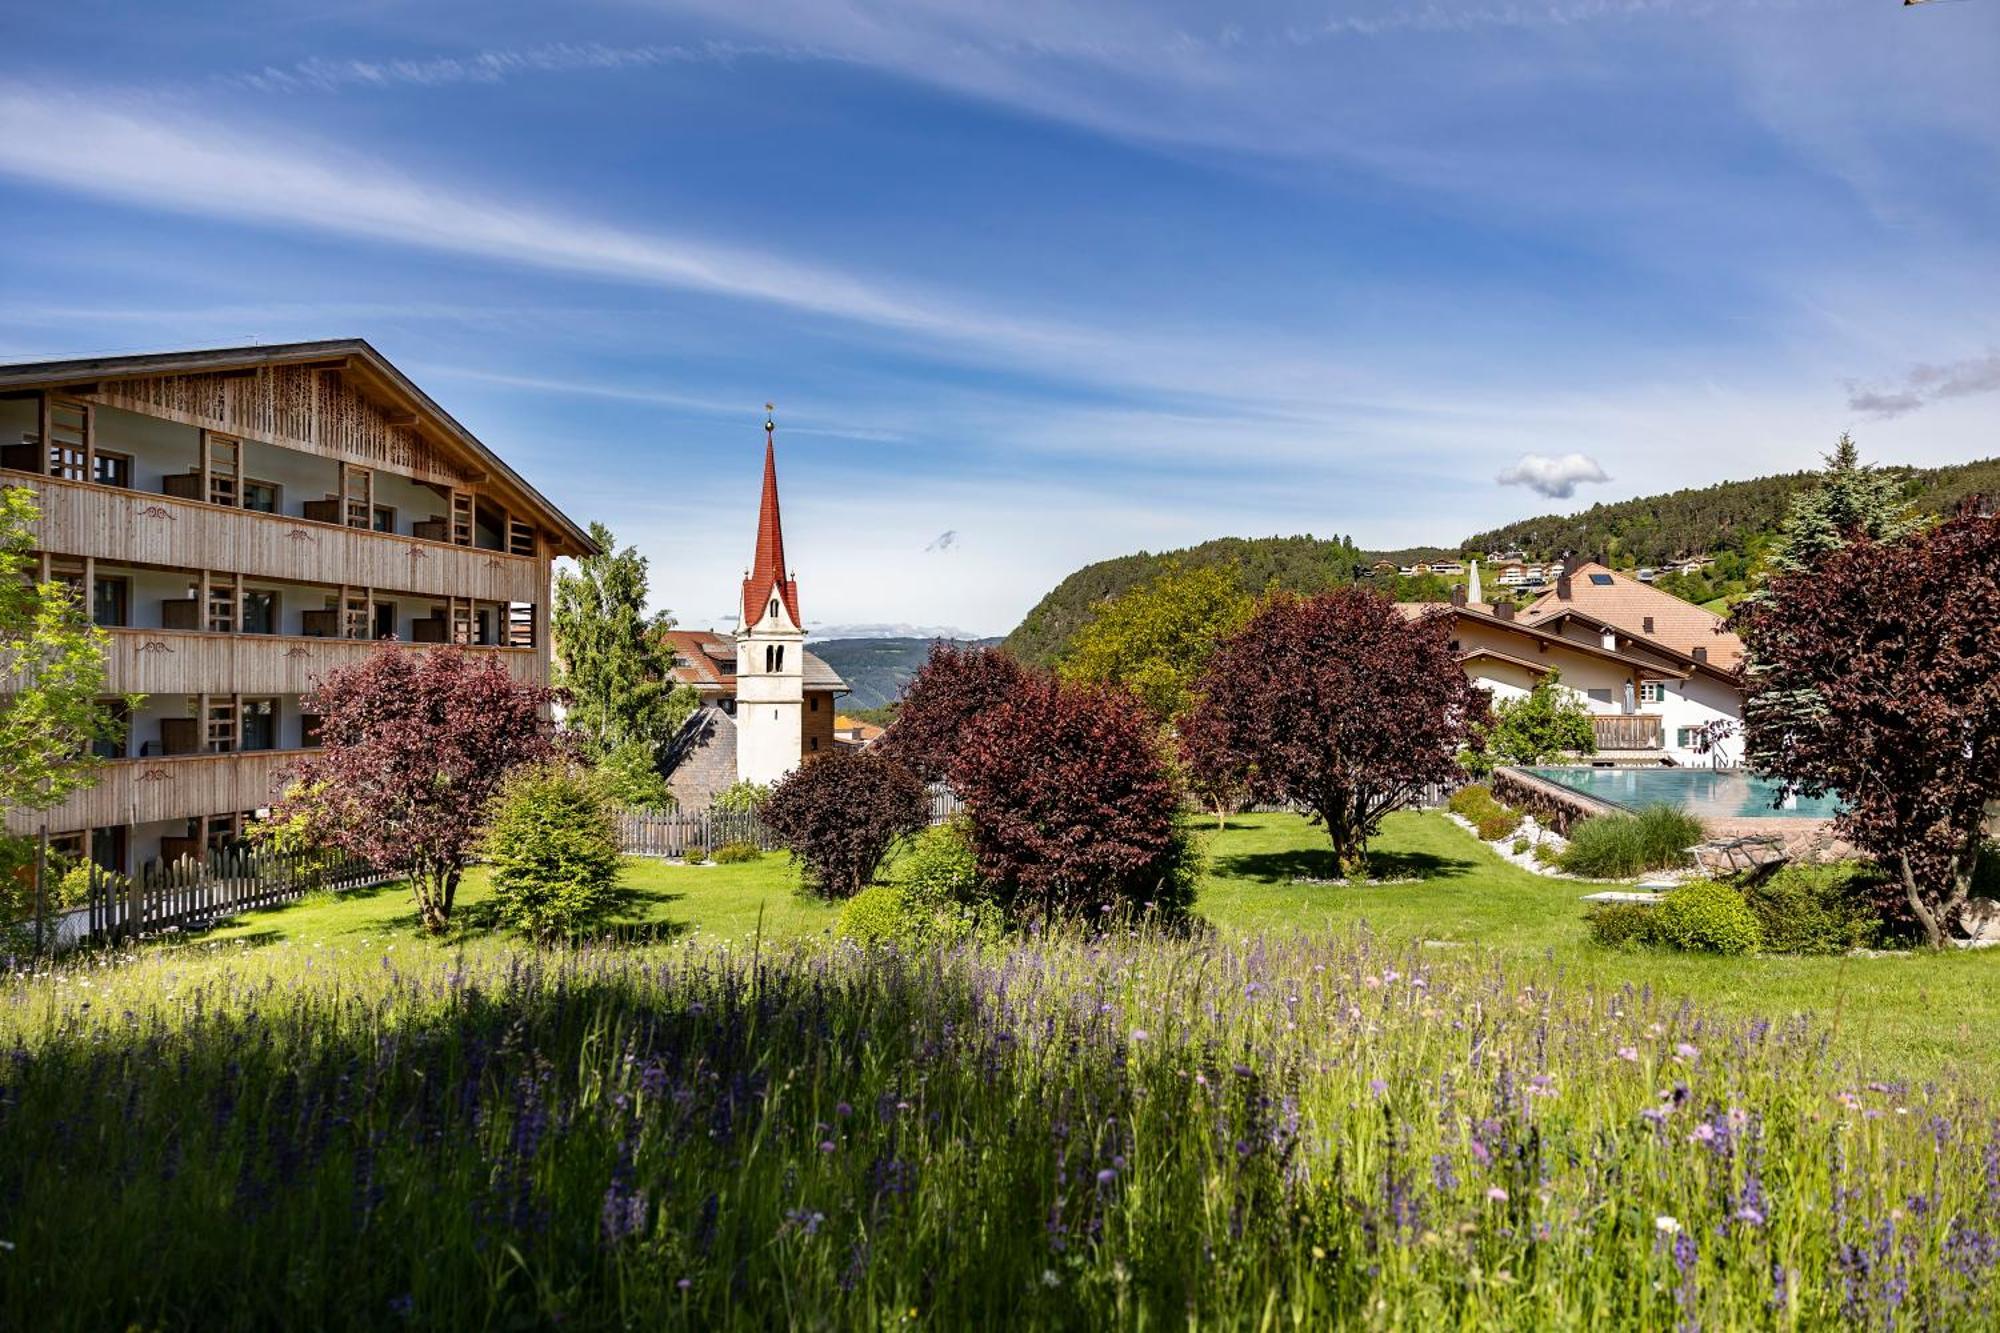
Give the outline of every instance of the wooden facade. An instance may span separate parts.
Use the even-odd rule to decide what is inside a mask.
[[[373,641],[281,635],[225,634],[148,629],[111,629],[108,655],[109,689],[120,694],[197,694],[217,690],[219,681],[232,685],[231,694],[284,695],[305,693],[314,680],[334,668],[361,662],[383,645]],[[464,652],[501,661],[515,680],[540,684],[548,683],[548,655],[536,649],[473,645]],[[404,645],[408,650],[421,651],[424,645]]]
[[[113,615],[90,603],[109,633],[107,688],[119,694],[186,697],[192,717],[167,698],[150,707],[148,734],[103,768],[100,782],[46,814],[7,812],[8,829],[91,834],[123,829],[110,843],[125,849],[134,827],[153,824],[148,848],[128,861],[165,857],[271,803],[277,775],[303,752],[257,747],[310,741],[297,699],[331,668],[362,660],[397,630],[416,640],[407,650],[448,642],[503,663],[514,679],[542,683],[550,678],[549,607],[552,560],[592,552],[591,538],[364,342],[348,341],[0,366],[0,483],[35,493],[42,572],[96,599],[102,581],[115,588]],[[161,602],[157,628],[130,627],[131,589],[148,579],[157,598],[161,574],[184,576],[192,595]],[[292,634],[272,634],[271,594],[250,588],[252,582],[312,589],[311,610],[293,601]],[[274,738],[281,702],[290,740]],[[251,623],[250,605],[262,606],[263,624]],[[156,826],[187,819],[180,833]]]
[[[186,569],[225,570],[256,578],[351,586],[442,598],[456,596],[499,602],[542,603],[547,601],[547,559],[237,509],[155,494],[46,477],[8,477],[8,483],[34,490],[41,513],[37,542],[45,551],[112,562]]]
[[[8,831],[20,834],[32,833],[45,819],[51,831],[105,828],[245,812],[269,806],[276,795],[280,771],[297,762],[306,752],[277,750],[152,757],[106,763],[95,786],[76,793],[46,816],[33,812],[9,812]]]

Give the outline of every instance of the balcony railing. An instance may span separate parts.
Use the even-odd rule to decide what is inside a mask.
[[[1600,751],[1611,750],[1631,751],[1644,750],[1658,750],[1663,748],[1663,725],[1661,716],[1644,714],[1600,714],[1590,717],[1597,747]]]
[[[426,596],[470,598],[497,602],[538,603],[546,600],[546,562],[537,558],[207,504],[152,493],[13,472],[7,482],[34,490],[42,513],[36,544],[50,552],[127,563],[235,572],[259,578],[379,589]]]
[[[43,814],[32,811],[9,811],[6,822],[7,831],[19,835],[33,833],[44,820],[52,831],[100,828],[259,809],[274,801],[278,774],[310,751],[274,750],[176,756],[159,756],[110,762],[103,766],[96,786],[72,794],[63,804]]]
[[[111,642],[107,654],[108,690],[120,694],[227,693],[261,695],[302,694],[331,669],[365,660],[386,641],[248,634],[227,634],[150,629],[115,628],[107,631]],[[498,658],[517,682],[545,683],[547,674],[547,658],[537,649],[470,645],[464,652]],[[420,650],[436,645],[398,644],[402,648]]]

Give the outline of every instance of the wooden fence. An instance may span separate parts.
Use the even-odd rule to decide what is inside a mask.
[[[377,885],[393,878],[357,861],[330,861],[325,855],[281,853],[240,848],[152,866],[130,878],[93,868],[85,904],[72,913],[77,919],[73,934],[98,944],[172,928],[188,929],[206,925],[244,911],[291,901],[316,891],[340,891]]]
[[[620,847],[628,855],[682,859],[692,847],[709,853],[728,843],[751,843],[763,851],[779,850],[781,843],[753,812],[730,812],[711,809],[693,812],[637,810],[621,812],[617,817]],[[961,807],[958,798],[945,787],[933,786],[930,793],[930,824],[943,823]]]

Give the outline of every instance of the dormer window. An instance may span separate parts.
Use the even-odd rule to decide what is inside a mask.
[[[768,615],[774,618],[779,614],[779,599],[774,598],[770,600],[768,608]]]

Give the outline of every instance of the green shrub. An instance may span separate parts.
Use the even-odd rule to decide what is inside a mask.
[[[1593,878],[1624,878],[1650,871],[1679,867],[1688,863],[1687,850],[1706,836],[1700,821],[1673,807],[1654,804],[1633,815],[1607,815],[1588,818],[1573,826],[1559,864],[1570,873]]]
[[[872,886],[857,893],[843,905],[836,922],[836,935],[866,944],[906,943],[911,923],[908,899],[902,890],[893,886]]]
[[[707,847],[697,844],[692,844],[685,848],[682,854],[682,859],[685,864],[692,865],[703,863],[711,859]]]
[[[928,827],[912,837],[891,868],[890,881],[911,897],[937,904],[969,904],[986,896],[977,869],[976,854],[971,844],[971,821],[961,813],[944,823]]]
[[[667,810],[674,809],[677,803],[660,771],[656,751],[650,743],[632,739],[612,748],[596,767],[595,775],[607,799],[614,805],[634,809]]]
[[[503,920],[542,943],[573,936],[603,923],[615,908],[620,857],[615,824],[600,785],[593,778],[559,766],[527,769],[508,779],[483,841],[499,911]]]
[[[740,780],[713,796],[712,805],[715,810],[725,813],[756,813],[771,793],[771,786]]]
[[[716,864],[737,864],[758,861],[764,853],[753,843],[745,841],[733,841],[718,847],[713,854],[713,859]]]
[[[1738,956],[1756,951],[1762,942],[1758,919],[1738,890],[1730,885],[1713,881],[1696,881],[1670,890],[1652,911],[1649,935],[1653,941],[1686,951]]]
[[[1534,857],[1539,864],[1549,867],[1560,867],[1563,853],[1555,844],[1548,842],[1543,842],[1535,845],[1534,850]]]
[[[1530,850],[1531,845],[1528,839],[1524,837],[1516,837],[1511,845],[1511,850],[1514,855],[1524,855]]]
[[[1452,793],[1447,802],[1447,809],[1467,819],[1476,821],[1480,814],[1497,807],[1498,803],[1486,785],[1474,783],[1464,786]]]
[[[1523,817],[1517,812],[1497,806],[1491,811],[1483,814],[1474,821],[1479,836],[1483,841],[1494,842],[1510,837],[1520,826]]]
[[[1788,864],[1767,879],[1744,888],[1744,898],[1759,922],[1764,949],[1771,952],[1814,955],[1836,955],[1877,942],[1883,924],[1870,903],[1873,872],[1861,863],[1848,862],[1832,865]]]
[[[57,878],[52,879],[51,907],[67,908],[88,902],[93,877],[115,894],[128,886],[129,881],[122,874],[97,868],[86,860],[71,866]]]
[[[1585,918],[1592,939],[1598,944],[1628,952],[1653,941],[1654,907],[1636,903],[1606,903],[1597,905],[1587,912]]]

